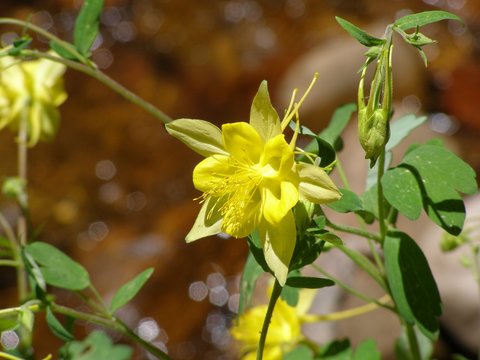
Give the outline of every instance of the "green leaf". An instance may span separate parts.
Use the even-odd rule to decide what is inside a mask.
[[[353,261],[361,268],[365,271],[384,289],[386,289],[386,285],[382,277],[374,264],[365,256],[356,250],[346,246],[340,245],[342,246],[335,246],[346,255]]]
[[[333,245],[343,245],[343,240],[342,242],[341,238],[334,234],[325,230],[321,230],[321,231],[314,233],[314,236],[319,239],[329,243]]]
[[[121,287],[116,293],[113,297],[109,308],[111,313],[113,313],[133,299],[142,288],[148,280],[152,274],[154,270],[153,268],[148,268],[141,273],[133,279],[128,282]]]
[[[408,114],[400,118],[395,121],[391,122],[390,127],[390,137],[386,145],[386,151],[390,151],[396,146],[412,132],[415,129],[427,121],[427,117],[425,116],[418,117],[412,114]]]
[[[281,295],[281,299],[285,301],[289,305],[292,307],[296,307],[298,303],[299,299],[299,289],[294,287],[288,286],[288,284],[285,284],[282,289]],[[294,271],[294,273],[299,273],[298,271]],[[288,276],[290,277],[291,272]],[[287,281],[288,283],[288,278]]]
[[[384,194],[387,201],[395,208],[409,219],[414,220],[418,219],[421,213],[423,204],[422,199],[422,193],[416,178],[409,169],[400,166],[389,170],[384,175],[381,182],[382,182]]]
[[[377,38],[367,33],[353,24],[344,19],[337,16],[336,19],[339,24],[343,28],[353,37],[363,45],[369,47],[375,46],[383,44],[385,40]]]
[[[32,41],[32,39],[28,36],[24,36],[22,37],[17,39],[13,41],[13,48],[11,48],[8,52],[9,55],[14,56],[18,56],[21,52],[24,49],[28,48],[28,47]]]
[[[351,360],[381,360],[381,354],[378,349],[374,340],[372,339],[367,339],[360,343],[357,347],[354,353],[353,359]]]
[[[34,242],[25,247],[25,252],[31,256],[40,266],[40,270],[46,283],[56,287],[72,290],[80,290],[84,289],[90,285],[90,281],[88,273],[83,266],[73,260],[68,256],[53,246],[42,242]]]
[[[100,16],[103,6],[103,0],[85,0],[80,11],[75,23],[73,38],[73,43],[81,55],[88,57],[90,54],[90,50],[97,36],[99,29],[99,24]]]
[[[265,259],[263,250],[261,247],[261,241],[260,239],[258,230],[255,230],[248,236],[247,241],[249,248],[250,252],[253,256],[258,265],[265,271],[263,272],[271,273],[271,271],[267,264]]]
[[[307,231],[304,236],[299,236],[295,245],[294,253],[289,266],[290,270],[300,269],[307,265],[313,263],[320,255],[323,249],[325,242],[317,237],[316,234],[309,235]]]
[[[385,264],[387,277],[392,296],[394,300],[399,313],[407,322],[417,325],[423,334],[434,341],[438,335],[438,317],[441,313],[441,299],[433,276],[425,256],[414,240],[404,233],[396,231],[388,233],[384,243]]]
[[[239,316],[250,306],[254,290],[259,276],[264,272],[261,266],[257,262],[254,257],[252,253],[249,253],[243,271],[240,283],[240,292],[238,314]]]
[[[66,344],[61,350],[61,354],[60,358],[63,360],[97,360],[104,359],[127,360],[131,358],[133,352],[132,349],[125,345],[113,345],[109,337],[101,331],[93,331],[87,338],[82,341],[74,341]]]
[[[257,130],[264,141],[266,141],[277,134],[281,133],[281,126],[279,117],[276,111],[272,106],[268,90],[267,82],[263,80],[252,102],[250,113],[250,124]]]
[[[0,333],[4,331],[13,330],[19,326],[20,324],[21,311],[17,311],[16,312],[7,314],[5,315],[0,314]]]
[[[407,15],[399,19],[394,22],[394,26],[398,27],[403,30],[406,30],[423,26],[425,25],[443,20],[455,20],[461,22],[463,21],[458,16],[448,12],[439,10],[435,10],[433,11],[427,11],[419,13]]]
[[[68,60],[78,61],[79,60],[77,55],[69,49],[61,44],[52,40],[51,40],[49,44],[50,48],[62,57]]]
[[[347,125],[353,114],[357,108],[354,103],[350,103],[343,105],[336,109],[328,125],[319,135],[319,137],[326,141],[337,151],[341,150],[342,146],[340,145],[342,144],[340,136],[343,131]]]
[[[55,316],[53,312],[51,311],[50,307],[47,307],[46,312],[46,318],[48,326],[54,335],[64,341],[71,341],[75,339],[75,337],[68,331],[65,328]]]
[[[336,153],[334,147],[328,142],[316,134],[304,125],[300,125],[299,134],[315,138],[304,148],[305,152],[316,154],[321,159],[320,166],[322,167],[326,167],[334,162],[336,158]],[[294,122],[290,122],[290,126],[295,132],[296,125]],[[299,161],[306,161],[306,156],[300,156]]]
[[[286,284],[291,287],[300,288],[317,289],[331,286],[335,285],[335,282],[329,279],[312,277],[298,276],[288,277]]]
[[[461,231],[465,218],[465,209],[463,201],[458,192],[469,194],[474,194],[477,190],[476,174],[474,170],[466,163],[458,157],[443,147],[435,145],[423,145],[417,147],[408,153],[404,158],[402,167],[407,168],[415,177],[422,192],[423,202],[424,208],[431,220],[453,235],[458,235]]]
[[[343,213],[353,212],[363,210],[363,205],[361,199],[353,192],[349,190],[345,189],[338,189],[342,195],[340,199],[331,203],[327,204],[328,207],[338,212]]]
[[[343,339],[341,340],[335,340],[331,342],[321,346],[319,352],[320,357],[316,357],[316,359],[323,360],[351,360],[352,355],[352,351],[349,339]]]
[[[296,347],[292,350],[286,354],[284,355],[283,360],[311,360],[313,359],[313,355],[312,351],[307,345],[303,344]]]

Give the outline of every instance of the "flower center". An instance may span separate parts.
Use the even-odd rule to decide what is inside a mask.
[[[242,237],[248,235],[253,229],[256,226],[260,196],[258,189],[262,182],[263,178],[263,173],[257,164],[251,164],[243,162],[230,158],[230,165],[233,172],[227,175],[207,192],[202,195],[202,198],[213,197],[217,199],[208,216],[215,211],[219,211],[223,217],[222,230],[234,237]]]

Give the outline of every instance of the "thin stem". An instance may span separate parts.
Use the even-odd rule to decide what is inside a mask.
[[[33,50],[22,50],[21,55],[34,58],[42,58],[61,63],[73,69],[84,73],[96,79],[132,103],[139,106],[161,121],[165,124],[173,120],[167,115],[150,103],[141,98],[99,70],[78,62],[73,61],[50,54]]]
[[[346,291],[368,303],[373,303],[380,307],[393,311],[395,311],[394,308],[388,305],[370,297],[362,293],[351,287],[347,284],[341,280],[333,276],[320,266],[316,264],[311,264],[312,267],[320,273],[333,281],[342,288]]]
[[[383,244],[386,236],[386,222],[385,215],[384,202],[383,187],[381,181],[384,173],[385,161],[385,150],[383,149],[379,157],[378,163],[377,182],[378,209],[379,220],[380,230],[380,243]]]
[[[23,110],[20,118],[17,143],[17,150],[18,154],[17,165],[18,178],[26,184],[27,182],[27,169],[28,151],[27,142],[28,112],[28,108],[26,105],[24,110]],[[26,246],[28,237],[27,228],[26,211],[28,207],[28,197],[26,189],[24,187],[17,200],[20,208],[20,212],[17,224],[17,237],[20,247]],[[18,296],[20,301],[23,301],[27,295],[28,290],[27,283],[27,277],[24,263],[21,258],[21,251],[17,245],[15,253],[15,259],[20,264],[17,268],[17,274]]]
[[[5,234],[11,245],[11,248],[14,249],[17,247],[17,242],[16,237],[14,231],[11,226],[6,219],[4,215],[0,213],[0,226],[3,230]]]
[[[405,324],[410,350],[413,360],[421,360],[421,354],[417,338],[414,330],[413,325],[409,324],[410,323],[405,323]]]
[[[142,339],[122,322],[114,317],[108,318],[92,314],[81,312],[67,307],[52,303],[51,306],[52,311],[91,323],[94,323],[119,332],[128,337],[133,341],[158,358],[167,360],[171,359],[168,355],[160,349]]]
[[[10,354],[3,352],[0,351],[0,358],[8,360],[25,360],[22,358],[20,358]]]
[[[282,290],[281,286],[277,280],[275,282],[265,316],[261,332],[259,343],[258,345],[256,359],[261,360],[263,359],[263,354],[268,330],[276,303],[280,295]]]
[[[386,304],[391,301],[390,295],[386,294],[373,302],[364,305],[349,309],[331,313],[327,314],[307,314],[302,317],[302,321],[306,323],[322,322],[329,321],[337,321],[346,319],[362,315],[375,310],[382,307]]]
[[[350,190],[351,190],[351,187],[347,177],[340,160],[338,158],[336,162],[336,167],[341,180],[342,181],[345,188],[345,189]]]
[[[6,266],[17,267],[17,269],[20,265],[20,263],[18,261],[14,260],[8,260],[0,259],[0,266]]]
[[[122,326],[124,331],[123,333],[133,341],[140,345],[146,350],[157,357],[161,359],[170,359],[167,354],[166,354],[158,348],[149,342],[146,341],[140,337],[119,319],[115,320]]]
[[[330,220],[326,219],[326,225],[335,230],[356,235],[379,242],[381,241],[381,237],[378,235],[365,230],[348,226],[332,223]]]

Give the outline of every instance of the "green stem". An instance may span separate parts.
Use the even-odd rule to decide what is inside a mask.
[[[345,188],[346,189],[351,191],[351,187],[347,177],[340,160],[338,159],[337,158],[336,167],[341,180],[342,181]]]
[[[385,160],[385,150],[383,149],[379,157],[378,162],[377,185],[378,209],[379,220],[380,230],[380,243],[383,244],[386,236],[386,231],[387,231],[385,214],[384,203],[383,187],[381,181],[384,174]]]
[[[263,360],[263,354],[268,330],[276,303],[282,291],[282,287],[276,279],[275,282],[265,316],[258,345],[256,359],[259,360]]]
[[[1,359],[12,360],[25,360],[22,358],[20,358],[10,354],[3,352],[0,351],[0,357]]]
[[[142,339],[122,322],[114,317],[109,318],[87,313],[81,312],[67,307],[52,303],[51,306],[52,311],[81,320],[103,326],[121,333],[129,338],[153,355],[160,359],[170,360],[170,357],[160,349]]]
[[[421,360],[421,354],[417,338],[414,330],[413,325],[409,324],[410,323],[405,323],[406,330],[411,354],[412,356],[412,360]]]
[[[312,263],[311,266],[320,273],[333,281],[342,288],[346,291],[357,297],[362,300],[368,303],[374,303],[381,307],[395,312],[395,309],[392,307],[366,295],[358,291],[351,287],[341,280],[335,277],[329,273],[320,266],[316,264]]]
[[[6,266],[17,267],[21,266],[19,262],[15,260],[8,260],[0,259],[0,266]]]
[[[173,120],[167,115],[150,103],[141,98],[99,70],[78,62],[77,62],[46,53],[33,50],[22,50],[21,55],[34,58],[42,58],[61,63],[73,69],[84,73],[96,79],[132,103],[142,108],[161,121],[165,124]]]
[[[19,193],[17,201],[20,207],[20,212],[17,224],[17,237],[20,247],[26,246],[28,237],[27,230],[26,210],[28,207],[28,196],[26,191],[27,177],[27,164],[28,154],[27,139],[28,135],[27,131],[28,123],[28,108],[26,105],[24,110],[23,110],[21,115],[18,132],[17,147],[18,154],[17,165],[18,178],[24,182],[25,187],[20,195]],[[23,301],[27,295],[28,290],[27,283],[27,276],[25,267],[21,257],[21,251],[17,246],[15,260],[19,262],[19,266],[17,268],[17,281],[19,302]]]
[[[332,223],[330,220],[326,219],[326,225],[331,228],[339,231],[356,235],[379,242],[381,241],[381,237],[378,235],[365,230],[348,226]]]

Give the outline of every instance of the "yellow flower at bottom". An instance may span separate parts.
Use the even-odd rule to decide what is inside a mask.
[[[300,291],[299,302],[296,307],[292,307],[280,298],[276,303],[267,335],[264,349],[263,358],[267,360],[282,360],[283,356],[295,348],[298,343],[305,339],[301,331],[301,327],[305,322],[306,314],[310,307],[316,294],[316,290],[308,289],[304,289]],[[236,323],[230,330],[231,335],[239,344],[243,360],[255,360],[261,330],[267,309],[267,305],[260,305],[249,310],[243,314],[238,318]]]
[[[300,198],[319,204],[337,200],[340,196],[339,192],[324,170],[314,165],[294,162],[294,144],[288,144],[283,136],[280,120],[269,99],[266,83],[262,83],[252,105],[250,123],[240,122],[224,124],[221,129],[206,121],[190,119],[175,120],[166,125],[167,131],[173,136],[179,139],[192,149],[206,158],[195,167],[193,174],[194,187],[204,193],[201,197],[203,205],[193,227],[185,239],[190,242],[207,236],[224,232],[234,237],[245,237],[258,228],[266,262],[283,287],[287,278],[289,264],[294,250],[296,239],[295,221],[292,210]]]
[[[59,122],[59,113],[57,108],[66,100],[67,96],[63,88],[63,81],[62,77],[65,71],[65,65],[44,59],[20,62],[16,59],[11,57],[1,57],[0,62],[0,129],[9,126],[16,131],[19,127],[21,121],[26,121],[26,126],[29,146],[33,146],[41,139],[48,139],[54,136],[57,130]]]

